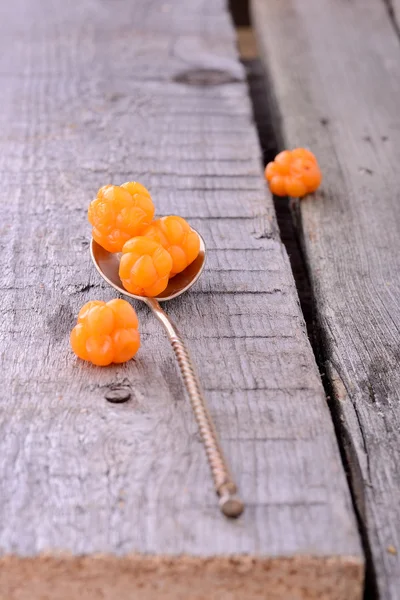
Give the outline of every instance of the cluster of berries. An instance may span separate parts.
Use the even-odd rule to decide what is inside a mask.
[[[167,216],[153,221],[155,211],[151,196],[145,187],[136,182],[128,182],[121,186],[109,185],[101,188],[89,208],[88,217],[93,227],[92,235],[96,242],[110,252],[122,252],[119,274],[124,287],[133,294],[143,296],[156,296],[164,291],[170,278],[182,271],[197,258],[200,248],[200,240],[198,235],[181,216]]]
[[[200,239],[198,235],[181,216],[167,216],[154,221],[155,208],[148,190],[138,182],[128,182],[120,186],[111,185],[103,186],[89,206],[88,217],[93,228],[92,234],[95,241],[110,252],[116,253],[121,252],[119,274],[124,287],[133,294],[144,296],[156,296],[164,292],[170,278],[181,272],[198,257],[200,246]],[[131,359],[140,348],[140,336],[138,330],[138,319],[135,311],[129,303],[121,299],[116,299],[107,303],[100,301],[91,301],[84,305],[79,313],[77,324],[72,331],[70,338],[72,349],[78,357],[99,366],[125,362]]]
[[[172,215],[154,220],[155,208],[148,190],[138,182],[128,182],[120,186],[110,185],[102,187],[89,207],[88,214],[94,240],[109,252],[122,253],[119,269],[120,278],[126,290],[136,295],[152,297],[157,296],[165,290],[170,278],[181,272],[197,258],[200,248],[199,236],[182,217]],[[140,346],[137,315],[130,304],[123,300],[113,300],[107,303],[96,301],[89,302],[80,311],[77,324],[71,334],[71,345],[78,357],[98,365],[125,362],[135,355]],[[322,177],[317,161],[312,152],[303,148],[282,151],[265,168],[265,177],[273,194],[280,196],[302,197],[315,191],[320,185]]]

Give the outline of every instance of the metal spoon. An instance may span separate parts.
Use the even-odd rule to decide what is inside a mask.
[[[238,517],[245,507],[236,494],[237,489],[229,470],[218,439],[217,433],[200,386],[191,357],[177,328],[160,306],[159,301],[167,301],[177,297],[186,291],[197,281],[203,270],[205,262],[206,252],[204,241],[201,237],[200,252],[196,260],[182,272],[171,279],[165,291],[156,298],[152,298],[134,295],[125,290],[119,276],[119,265],[120,255],[108,252],[92,239],[90,249],[92,260],[97,270],[104,279],[120,293],[141,301],[147,304],[164,327],[174,350],[205,448],[221,510],[227,517]]]

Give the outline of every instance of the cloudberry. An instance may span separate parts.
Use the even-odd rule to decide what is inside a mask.
[[[143,235],[158,242],[168,251],[172,258],[173,264],[170,276],[171,277],[182,271],[197,258],[200,248],[200,239],[198,235],[182,217],[176,216],[166,216],[155,221],[146,229],[144,230]]]
[[[141,236],[133,238],[125,243],[122,250],[123,254],[120,261],[119,274],[124,287],[130,292],[136,295],[154,297],[164,291],[167,286],[173,262],[171,257],[167,250],[165,250],[161,244],[147,237]]]
[[[125,242],[141,233],[151,222],[154,216],[154,206],[150,195],[146,188],[137,182],[127,182],[121,186],[107,185],[99,189],[96,199],[91,202],[88,212],[88,218],[93,227],[92,232],[93,238],[103,247],[110,252],[120,252]]]
[[[74,353],[80,358],[99,366],[106,366],[112,363],[121,363],[130,360],[137,352],[140,346],[140,336],[138,330],[138,321],[136,313],[132,306],[127,301],[120,299],[116,299],[107,303],[100,301],[92,301],[85,304],[79,312],[77,324],[71,332],[70,341]]]
[[[273,162],[268,163],[265,172],[265,177],[269,184],[270,189],[273,194],[280,196],[302,197],[317,190],[322,180],[322,176],[316,159],[313,153],[306,149],[302,148],[298,148],[291,151],[286,150],[278,154]]]

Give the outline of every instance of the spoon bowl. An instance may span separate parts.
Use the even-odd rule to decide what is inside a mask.
[[[119,264],[122,253],[110,253],[92,239],[90,246],[91,257],[96,268],[104,279],[119,292],[132,298],[148,303],[148,298],[132,294],[125,289],[119,275]],[[158,296],[155,299],[159,301],[167,301],[177,297],[191,288],[196,282],[204,269],[206,257],[206,250],[203,238],[198,233],[200,240],[200,249],[199,254],[195,260],[185,270],[171,278],[166,289]]]
[[[92,239],[90,247],[91,257],[96,268],[103,279],[120,293],[147,304],[164,327],[166,331],[175,354],[205,449],[214,483],[215,490],[219,498],[219,506],[224,515],[228,517],[237,517],[243,512],[244,504],[236,494],[237,488],[230,472],[220,444],[214,423],[208,409],[191,357],[184,341],[177,327],[163,310],[158,302],[168,301],[179,296],[191,288],[200,276],[204,268],[206,256],[206,249],[204,241],[200,235],[200,251],[198,257],[182,272],[171,278],[165,291],[156,298],[133,295],[125,289],[119,276],[119,265],[121,254],[108,252]]]

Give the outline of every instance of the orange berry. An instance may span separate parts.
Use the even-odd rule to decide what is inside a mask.
[[[130,193],[132,197],[137,194],[145,195],[146,196],[150,197],[150,193],[148,192],[147,188],[138,182],[127,182],[121,185],[121,187],[125,189]]]
[[[270,189],[272,193],[278,196],[283,196],[302,197],[317,190],[322,180],[322,176],[316,159],[312,152],[303,148],[297,148],[291,151],[286,150],[280,153],[276,156],[275,161],[268,164],[265,170],[265,177],[269,184]]]
[[[83,306],[79,312],[78,317],[78,323],[80,323],[84,321],[85,320],[88,313],[93,307],[98,306],[104,306],[106,302],[100,301],[89,301]]]
[[[317,163],[313,163],[310,161],[304,161],[302,175],[302,179],[307,188],[308,193],[316,191],[320,185],[322,180],[322,175]]]
[[[286,179],[284,176],[280,175],[276,175],[271,179],[270,184],[270,188],[273,194],[277,196],[284,196],[287,194],[286,189]]]
[[[122,363],[127,361],[135,355],[140,345],[140,339],[139,332],[134,328],[129,328],[123,329],[117,329],[113,334],[112,338],[115,349],[113,359],[113,363]]]
[[[266,167],[265,170],[265,177],[268,182],[270,182],[275,175],[279,175],[279,169],[278,165],[274,162],[269,162]]]
[[[317,160],[315,156],[312,152],[307,149],[303,148],[297,148],[291,151],[292,158],[296,158],[307,159],[312,161],[317,164]]]
[[[164,291],[167,286],[172,267],[172,258],[166,249],[158,242],[148,237],[140,236],[133,238],[126,243],[122,250],[123,254],[120,262],[119,275],[124,286],[127,290],[135,295],[153,297]]]
[[[102,306],[98,305],[90,308],[86,315],[84,323],[85,323],[85,328],[89,335],[96,335],[100,332],[104,335],[110,335],[114,328],[115,322],[113,310],[105,304]]]
[[[279,174],[285,175],[290,173],[290,167],[292,160],[292,155],[290,151],[285,150],[285,151],[280,152],[275,158],[274,162],[275,162],[279,170]]]
[[[318,189],[321,184],[322,180],[322,175],[319,169],[314,172],[306,175],[308,176],[304,176],[304,180],[307,186],[309,194],[314,192]]]
[[[161,218],[153,222],[143,233],[143,235],[161,244],[170,253],[173,263],[170,275],[172,277],[183,270],[197,258],[200,250],[200,239],[198,235],[182,217],[173,215]]]
[[[98,366],[107,366],[113,362],[114,352],[112,337],[108,335],[89,335],[86,341],[86,348],[89,361]]]
[[[113,310],[114,314],[114,318],[115,328],[118,329],[124,328],[127,329],[138,329],[139,324],[138,319],[136,312],[132,306],[126,301],[122,299],[113,299],[106,304]]]
[[[307,189],[305,185],[301,179],[292,177],[286,179],[285,185],[286,191],[285,195],[288,195],[295,198],[298,197],[303,197],[307,193]]]
[[[130,360],[136,353],[140,346],[140,336],[138,330],[138,321],[136,313],[131,305],[124,300],[116,299],[107,303],[100,301],[91,301],[84,305],[78,314],[78,323],[71,332],[70,341],[73,350],[78,357],[99,366],[106,366],[112,363],[120,363]]]
[[[86,346],[87,336],[83,323],[78,323],[73,329],[70,336],[70,342],[73,350],[76,355],[80,358],[84,360],[89,360],[88,354]]]
[[[98,192],[96,199],[91,202],[88,212],[88,218],[93,227],[92,232],[93,237],[102,247],[111,252],[120,252],[125,242],[141,233],[151,222],[154,216],[154,206],[149,193],[144,186],[136,182],[127,182],[121,186],[109,185],[102,187]]]

